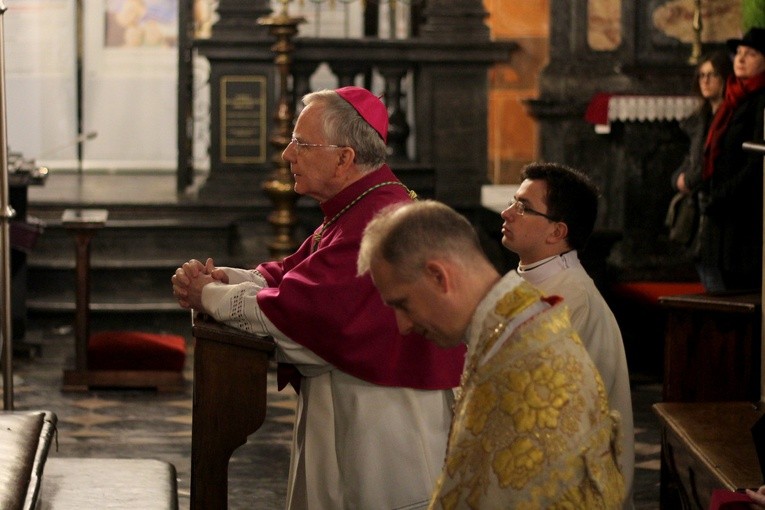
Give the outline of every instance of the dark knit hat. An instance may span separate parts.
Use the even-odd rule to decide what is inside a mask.
[[[354,107],[354,108],[361,116],[381,137],[383,141],[387,141],[388,123],[388,116],[387,109],[380,99],[364,88],[353,86],[348,86],[334,90],[337,94]]]

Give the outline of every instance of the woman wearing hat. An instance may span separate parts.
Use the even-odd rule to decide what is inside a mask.
[[[734,53],[733,72],[726,83],[725,96],[713,119],[705,142],[700,199],[701,218],[698,265],[703,284],[708,292],[741,291],[761,289],[763,188],[763,156],[742,150],[743,142],[763,141],[763,113],[765,109],[765,28],[751,28],[742,39],[727,40],[728,48]]]

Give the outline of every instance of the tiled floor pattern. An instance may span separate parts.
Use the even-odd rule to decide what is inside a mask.
[[[17,357],[15,364],[14,399],[16,410],[45,409],[54,412],[58,418],[58,441],[51,450],[50,456],[73,457],[153,458],[171,462],[177,468],[180,508],[184,510],[189,507],[189,485],[191,438],[191,371],[193,350],[190,342],[185,374],[187,384],[184,393],[166,394],[140,391],[106,390],[83,393],[64,393],[60,392],[62,369],[71,367],[73,356],[72,328],[47,326],[42,328],[31,327],[26,340],[40,348],[39,355],[30,359]],[[229,509],[280,509],[284,506],[291,430],[295,401],[290,392],[276,392],[274,380],[269,383],[268,411],[265,423],[233,456],[229,468]],[[640,383],[632,388],[636,422],[636,477],[635,496],[636,510],[658,509],[659,450],[657,422],[649,407],[660,397],[660,385],[654,382]]]

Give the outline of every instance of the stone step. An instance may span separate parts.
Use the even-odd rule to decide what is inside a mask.
[[[151,309],[127,310],[128,311],[94,309],[90,309],[90,331],[93,333],[101,331],[124,330],[135,330],[179,334],[191,338],[191,311],[179,308],[176,304],[175,308],[164,310]],[[28,322],[38,328],[47,328],[51,330],[59,330],[71,333],[75,326],[75,314],[73,310],[28,310]]]
[[[140,220],[136,221],[118,221],[108,222],[104,228],[96,230],[90,244],[91,262],[105,265],[108,260],[116,260],[119,265],[121,261],[186,260],[194,254],[199,258],[201,254],[223,257],[242,251],[242,246],[238,239],[238,233],[235,226],[216,222],[188,224],[184,222]],[[58,264],[69,260],[73,265],[75,258],[75,236],[59,223],[49,223],[45,227],[29,257],[29,264]]]
[[[174,269],[187,260],[188,256],[181,258],[176,257],[165,259],[144,255],[139,258],[133,259],[122,257],[118,259],[113,257],[106,257],[100,254],[93,254],[90,259],[90,266],[92,270],[116,270],[164,268],[170,268]],[[75,257],[61,257],[39,255],[32,256],[28,260],[28,265],[31,271],[54,270],[68,272],[73,272],[76,265]],[[214,257],[214,261],[220,265],[234,263],[240,259],[234,257],[220,258]]]
[[[89,276],[91,309],[95,312],[141,312],[149,310],[174,310],[178,307],[171,293],[170,278],[177,267],[190,258],[212,256],[219,265],[241,265],[240,260],[231,254],[236,251],[230,244],[230,232],[215,226],[190,228],[186,225],[170,226],[166,224],[156,225],[150,222],[142,224],[115,225],[99,230],[91,242],[90,269]],[[28,310],[67,311],[75,309],[76,273],[75,243],[72,236],[61,227],[47,229],[35,249],[29,254],[27,264],[27,306]]]
[[[180,308],[172,295],[170,279],[174,270],[189,258],[205,259],[211,256],[217,264],[248,268],[270,257],[268,242],[274,237],[273,226],[267,221],[274,207],[262,193],[254,192],[252,201],[232,203],[224,197],[212,203],[176,196],[166,181],[158,176],[88,175],[82,183],[72,180],[73,176],[53,175],[42,189],[30,190],[27,216],[41,222],[44,228],[26,259],[25,273],[26,285],[23,301],[30,316],[52,315],[71,320],[75,309],[75,290],[76,246],[74,233],[63,226],[61,219],[67,209],[107,209],[108,217],[104,226],[96,231],[90,243],[90,309],[94,320],[113,317],[128,323],[152,315],[173,315],[189,313]],[[321,213],[313,200],[303,198],[297,205],[298,222],[294,239],[302,239],[321,222]],[[153,193],[150,189],[158,180],[168,191],[152,203],[145,198]]]
[[[142,297],[140,301],[126,302],[122,300],[106,301],[101,299],[91,302],[90,308],[91,314],[121,314],[134,315],[146,313],[185,313],[174,299],[164,300],[152,300],[147,297]],[[31,298],[26,301],[29,313],[67,313],[75,311],[74,300],[62,300],[39,298]]]
[[[123,303],[123,308],[152,306],[163,308],[175,303],[172,295],[170,279],[178,263],[173,265],[140,268],[118,267],[108,268],[92,267],[90,273],[90,299],[92,308],[104,307],[113,308]],[[44,308],[61,309],[74,309],[76,287],[75,272],[70,269],[60,269],[47,266],[29,267],[27,294],[27,307],[33,309]]]
[[[132,215],[122,210],[113,220],[111,216],[103,228],[97,229],[90,243],[90,309],[95,314],[105,313],[136,314],[158,311],[176,312],[180,309],[172,296],[170,278],[177,267],[190,258],[205,260],[209,255],[219,265],[248,267],[268,258],[267,241],[272,231],[266,220],[213,212],[206,215],[197,210],[191,215],[187,209],[163,210],[160,217],[151,217],[146,208],[134,206]],[[76,245],[74,235],[61,224],[59,210],[43,209],[44,231],[27,257],[27,281],[26,305],[29,312],[73,313],[76,301],[75,292]]]

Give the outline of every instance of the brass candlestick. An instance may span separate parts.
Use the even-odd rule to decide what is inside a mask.
[[[701,39],[702,29],[701,0],[695,0],[692,26],[694,33],[694,40],[692,44],[692,51],[687,63],[694,65],[698,64],[701,57],[702,49],[702,37]]]
[[[288,88],[288,82],[294,47],[292,39],[298,31],[298,25],[306,20],[301,17],[290,17],[287,11],[288,0],[281,0],[282,8],[278,14],[260,18],[258,24],[269,27],[269,32],[277,39],[271,48],[275,54],[274,61],[278,71],[280,83],[277,109],[274,116],[275,124],[274,132],[269,141],[275,149],[273,158],[274,170],[271,177],[263,185],[264,192],[274,204],[274,209],[267,218],[274,231],[274,235],[268,245],[271,256],[276,259],[281,259],[295,251],[298,245],[293,236],[297,218],[294,207],[298,197],[294,190],[294,182],[288,163],[282,159],[281,154],[290,142],[294,117],[294,107]]]

